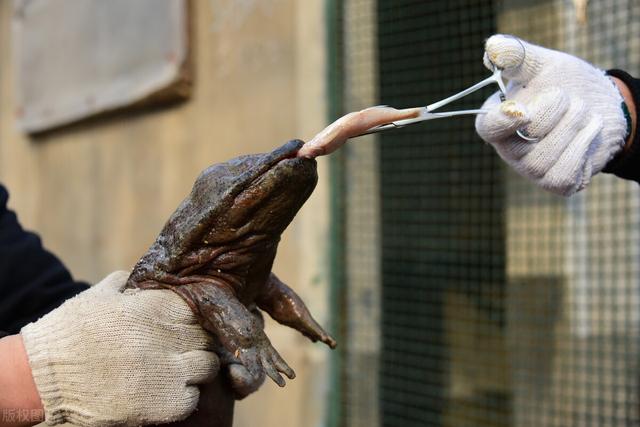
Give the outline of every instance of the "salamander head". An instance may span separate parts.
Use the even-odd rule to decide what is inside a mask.
[[[203,171],[197,179],[191,192],[169,219],[155,243],[137,265],[133,276],[139,271],[137,279],[143,279],[141,271],[160,270],[174,274],[186,268],[193,270],[195,264],[207,259],[207,253],[214,253],[218,248],[243,246],[244,242],[260,241],[262,245],[269,244],[274,246],[273,255],[281,234],[313,191],[317,182],[316,160],[296,157],[297,150],[303,145],[302,141],[293,140],[269,153],[242,156],[223,163],[213,165]]]

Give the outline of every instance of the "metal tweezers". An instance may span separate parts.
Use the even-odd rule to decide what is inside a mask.
[[[413,118],[401,120],[384,124],[371,128],[356,136],[360,136],[382,132],[388,130],[402,128],[409,125],[429,120],[444,118],[462,115],[477,114],[486,114],[489,110],[479,109],[462,110],[443,112],[433,112],[441,107],[466,96],[484,87],[494,83],[498,85],[501,101],[506,100],[506,88],[502,76],[502,69],[494,66],[492,75],[466,89],[446,98],[421,108],[419,115]],[[517,133],[521,138],[532,141],[533,139],[529,137],[522,131],[518,129]]]

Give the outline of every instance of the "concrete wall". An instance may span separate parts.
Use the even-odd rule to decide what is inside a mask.
[[[322,0],[252,0],[193,0],[195,87],[192,99],[179,105],[142,112],[124,113],[31,138],[18,131],[14,113],[16,109],[11,52],[12,2],[1,0],[0,9],[0,180],[11,192],[10,204],[26,227],[40,232],[46,246],[61,257],[77,277],[94,282],[113,270],[130,268],[149,246],[167,218],[189,190],[198,172],[208,165],[242,154],[269,150],[291,138],[308,138],[325,125],[325,26]],[[282,390],[269,382],[255,395],[238,404],[236,426],[254,425],[257,417],[262,425],[321,425],[327,393],[327,352],[284,327],[269,324],[267,334],[299,376]],[[326,263],[328,216],[327,163],[323,158],[319,163],[320,185],[283,238],[274,270],[300,293],[321,322],[327,324],[326,296],[328,289]]]

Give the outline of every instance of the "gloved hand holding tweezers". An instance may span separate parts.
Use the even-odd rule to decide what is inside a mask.
[[[499,155],[519,173],[547,190],[560,195],[568,196],[586,187],[592,176],[601,171],[610,160],[623,148],[628,131],[626,118],[621,107],[623,99],[615,83],[601,70],[574,56],[527,43],[512,36],[495,35],[486,40],[484,62],[491,70],[495,65],[503,70],[503,76],[509,79],[506,91],[506,102],[497,92],[481,106],[489,112],[476,118],[476,130],[484,140],[494,146]],[[516,129],[522,129],[521,136],[515,134]]]
[[[400,110],[388,107],[374,107],[344,116],[322,131],[300,150],[298,156],[311,157],[332,153],[349,138],[395,129],[423,121],[465,114],[477,114],[476,130],[483,139],[494,147],[500,156],[518,172],[544,188],[557,194],[568,196],[584,188],[592,176],[600,171],[623,148],[628,131],[627,121],[621,107],[623,99],[615,83],[600,70],[582,60],[567,54],[533,45],[509,35],[494,35],[486,41],[484,63],[493,73],[490,77],[456,94],[427,106]],[[481,109],[441,112],[439,108],[495,82],[500,89],[485,102]],[[505,88],[503,77],[510,80]]]

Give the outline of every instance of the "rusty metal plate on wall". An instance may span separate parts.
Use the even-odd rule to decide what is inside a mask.
[[[21,128],[27,132],[41,132],[100,114],[128,107],[187,98],[190,91],[190,76],[188,64],[188,0],[14,0],[13,51],[17,78],[18,120]]]

